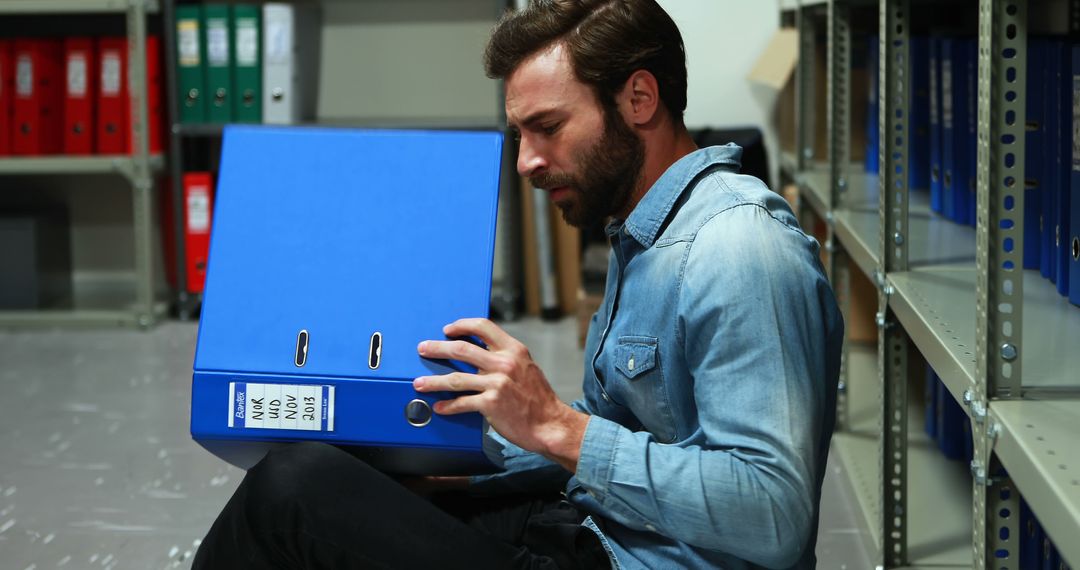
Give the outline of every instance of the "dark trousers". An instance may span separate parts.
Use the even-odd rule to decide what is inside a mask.
[[[457,493],[426,500],[348,453],[326,444],[296,443],[275,449],[250,471],[214,523],[195,556],[193,569],[279,568],[284,569],[351,568],[408,569],[584,569],[610,568],[608,559],[595,533],[579,524],[584,517],[568,504],[555,498],[521,496],[492,499],[475,499]]]

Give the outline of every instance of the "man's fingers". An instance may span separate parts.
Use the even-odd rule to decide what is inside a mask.
[[[433,359],[446,359],[462,361],[471,364],[481,370],[491,370],[495,364],[495,357],[487,350],[465,341],[442,341],[431,340],[420,343],[418,353],[423,357]]]
[[[514,342],[514,338],[488,319],[478,318],[464,318],[447,325],[443,329],[445,335],[450,337],[475,336],[484,342],[491,350],[502,350]]]
[[[479,412],[483,401],[481,395],[468,395],[449,400],[439,401],[435,403],[433,408],[436,413],[440,415],[452,415],[471,412]]]
[[[466,373],[457,372],[438,376],[426,376],[415,379],[413,384],[415,389],[420,392],[434,392],[443,391],[460,392],[464,391],[477,392],[483,391],[486,387],[485,381],[476,375]]]

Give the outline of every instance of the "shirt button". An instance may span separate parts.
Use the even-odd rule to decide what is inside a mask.
[[[632,356],[628,362],[627,366],[629,371],[633,371],[635,366],[634,360]]]
[[[602,394],[602,399],[606,402],[610,402],[610,397],[605,393]]]
[[[650,531],[651,532],[655,532],[657,531],[656,527],[651,524],[646,524],[646,529]]]

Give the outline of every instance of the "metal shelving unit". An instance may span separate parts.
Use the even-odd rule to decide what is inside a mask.
[[[182,176],[185,169],[185,142],[197,139],[219,141],[226,125],[214,123],[190,124],[180,122],[177,97],[170,96],[168,114],[172,149],[176,149],[169,172],[173,188],[179,190],[172,193],[177,286],[174,299],[179,319],[186,320],[197,318],[202,302],[202,293],[189,293],[185,288],[186,279],[185,246],[183,237],[184,209],[182,194]],[[418,119],[414,117],[366,119],[362,118],[322,119],[298,123],[290,126],[323,127],[345,127],[391,129],[501,130],[505,132],[508,147],[513,139],[506,130],[505,111],[500,104],[495,121],[489,118]],[[162,0],[164,31],[167,90],[170,95],[177,91],[177,48],[175,33],[175,0]],[[505,276],[501,286],[492,288],[492,305],[498,313],[508,320],[516,318],[520,286],[515,269]],[[514,204],[514,198],[517,194],[513,157],[516,153],[506,152],[502,175],[506,180],[501,193],[508,197],[500,200],[500,217],[504,217]],[[508,244],[496,245],[497,253],[508,267],[516,267],[518,262],[512,238]],[[505,9],[514,8],[514,0],[493,0],[493,23]],[[500,81],[498,87],[501,101],[503,87]],[[96,0],[100,2],[113,2],[118,0]]]
[[[133,8],[137,4],[148,12],[153,13],[159,10],[159,0],[4,0],[0,4],[0,13],[9,15],[20,14],[77,14],[100,13],[121,13]]]
[[[782,3],[781,10],[795,10],[801,33],[800,45],[812,48],[823,20],[827,30],[829,76],[812,78],[813,66],[800,61],[798,86],[827,81],[829,157],[815,157],[809,147],[813,101],[798,100],[797,153],[780,156],[781,172],[799,186],[802,206],[827,223],[831,279],[844,308],[849,266],[867,275],[879,288],[879,345],[876,359],[865,347],[845,347],[840,414],[851,421],[833,438],[875,539],[882,567],[972,566],[978,568],[1019,568],[1019,496],[1025,499],[1068,565],[1080,568],[1080,450],[1074,441],[1080,430],[1080,358],[1074,343],[1080,336],[1080,312],[1035,272],[1022,272],[1023,194],[1009,179],[1023,180],[1025,83],[1028,0],[979,0],[978,227],[959,226],[931,212],[926,191],[911,190],[906,179],[910,61],[908,57],[911,0],[882,0],[878,3],[879,79],[880,177],[867,175],[847,160],[850,136],[850,9],[857,1]],[[960,473],[924,475],[926,461],[946,461],[927,443],[907,393],[907,348],[909,338],[968,414],[974,438],[975,461]],[[958,518],[966,524],[965,556],[947,550],[926,551],[928,532],[941,544],[954,541]],[[924,505],[935,504],[937,516],[927,519],[918,513]]]
[[[61,156],[25,157],[6,157],[0,160],[0,176],[107,174],[111,173],[121,175],[131,185],[133,206],[134,260],[133,299],[118,299],[113,295],[76,295],[74,309],[59,309],[0,311],[0,327],[17,327],[67,325],[132,325],[146,328],[154,324],[167,312],[167,305],[156,298],[153,279],[154,257],[153,239],[154,217],[154,173],[164,168],[163,156],[150,155],[145,126],[149,124],[147,96],[146,57],[147,15],[159,11],[158,0],[4,0],[0,5],[0,15],[74,15],[92,13],[112,13],[125,16],[129,47],[133,155],[76,157]]]
[[[968,515],[971,507],[970,484],[966,466],[960,462],[947,460],[937,449],[936,444],[922,431],[925,409],[913,403],[909,404],[908,427],[910,449],[908,470],[911,486],[925,491],[924,500],[913,506],[908,544],[912,565],[920,567],[969,567],[973,563],[970,546],[971,519]],[[872,345],[854,344],[849,351],[849,404],[850,424],[846,430],[836,433],[833,443],[849,480],[849,488],[856,497],[866,525],[874,529],[880,518],[878,491],[881,467],[878,458],[879,419],[877,409],[880,396],[880,386],[876,381],[878,374],[877,347]],[[870,533],[876,547],[880,548],[880,533]]]

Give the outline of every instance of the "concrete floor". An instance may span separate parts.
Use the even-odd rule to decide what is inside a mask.
[[[209,454],[191,440],[188,431],[191,370],[197,328],[194,324],[170,322],[145,332],[123,330],[0,332],[0,383],[4,387],[0,405],[0,570],[42,570],[50,568],[140,570],[188,567],[201,538],[244,474]],[[839,470],[831,466],[825,485],[818,549],[819,568],[871,568],[868,538],[858,525],[850,493]],[[510,333],[526,343],[563,400],[578,397],[583,356],[577,345],[576,323],[571,319],[552,324],[528,319],[504,325]]]

